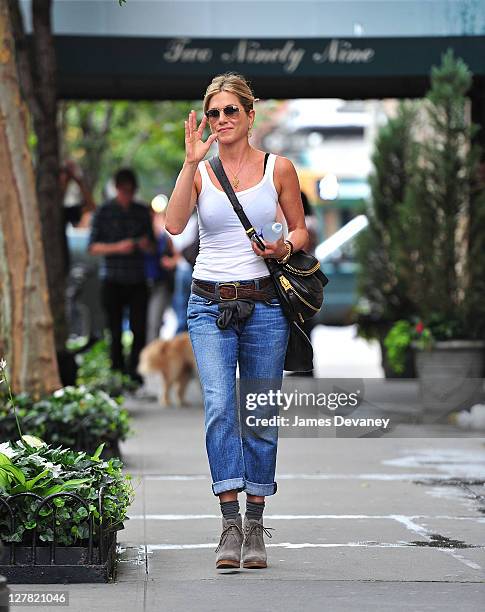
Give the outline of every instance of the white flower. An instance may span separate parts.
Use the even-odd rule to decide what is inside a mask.
[[[54,477],[58,477],[61,474],[62,470],[62,466],[57,464],[53,464],[53,463],[43,459],[42,463],[44,467],[50,469]]]
[[[43,446],[46,446],[46,443],[39,438],[31,435],[25,435],[21,437],[28,445],[35,448],[39,448]]]
[[[4,370],[6,368],[7,364],[6,360],[2,358],[1,360],[0,358],[0,370]]]
[[[0,452],[9,458],[13,458],[16,454],[15,450],[11,447],[9,442],[5,442],[0,444]]]
[[[62,397],[65,393],[64,389],[62,388],[57,390],[53,393],[53,394],[54,397],[59,398],[57,397]]]

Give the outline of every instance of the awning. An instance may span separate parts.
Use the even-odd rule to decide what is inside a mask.
[[[330,97],[350,98],[419,97],[428,89],[431,67],[440,64],[442,54],[450,48],[465,61],[475,76],[475,88],[485,81],[485,36],[395,38],[226,39],[113,37],[101,36],[63,36],[55,36],[59,71],[59,94],[61,98],[94,99],[201,99],[208,83],[214,75],[228,71],[240,72],[250,79],[257,96],[261,98]]]

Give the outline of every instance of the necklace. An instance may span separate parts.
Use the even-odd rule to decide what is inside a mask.
[[[236,172],[229,168],[229,169],[233,175],[232,183],[234,190],[237,190],[239,186],[240,182],[238,175],[239,174],[244,162],[247,161],[247,155],[246,158],[240,164]]]

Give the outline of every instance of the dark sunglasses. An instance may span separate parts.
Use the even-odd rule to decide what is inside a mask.
[[[226,105],[223,109],[213,108],[206,111],[205,114],[208,119],[218,119],[220,116],[221,109],[226,117],[230,117],[238,114],[240,110],[238,106],[232,105]]]

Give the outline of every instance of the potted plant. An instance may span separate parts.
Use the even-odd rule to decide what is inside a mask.
[[[460,387],[460,380],[478,378],[483,375],[483,358],[485,331],[485,310],[482,304],[485,287],[485,185],[480,180],[479,163],[482,153],[480,147],[472,141],[478,127],[469,124],[466,112],[466,93],[472,84],[472,76],[466,65],[450,51],[444,56],[441,67],[432,70],[432,86],[425,100],[422,138],[418,145],[415,170],[403,203],[399,208],[399,220],[407,238],[409,259],[416,270],[409,280],[408,289],[413,302],[414,315],[421,323],[428,336],[424,347],[422,338],[414,338],[417,373],[420,379],[423,404],[426,409],[448,410],[442,402],[444,393],[452,405],[454,396],[450,389]],[[437,392],[441,386],[443,393]]]
[[[397,321],[391,329],[385,340],[391,366],[397,373],[403,370],[407,349],[412,348],[415,352],[416,368],[419,377],[422,408],[435,420],[448,415],[452,410],[468,408],[479,400],[482,392],[482,379],[485,361],[484,356],[485,341],[463,339],[466,334],[465,330],[459,330],[459,322],[444,321],[440,315],[430,316],[430,322],[427,327],[421,320],[415,319],[411,322],[406,320]]]
[[[114,577],[116,566],[116,534],[123,526],[127,510],[134,498],[130,475],[122,475],[122,462],[117,457],[105,461],[100,457],[104,444],[100,445],[92,455],[60,446],[54,447],[34,436],[23,434],[8,380],[5,361],[0,359],[0,375],[7,388],[19,438],[17,442],[8,441],[0,444],[0,540],[6,545],[0,552],[0,571],[13,583],[93,582],[106,581]]]
[[[71,582],[106,581],[113,578],[115,570],[116,532],[123,528],[127,510],[133,499],[133,491],[129,476],[123,476],[121,460],[115,458],[105,461],[100,459],[101,445],[93,456],[61,447],[54,448],[31,436],[23,436],[20,441],[0,444],[0,538],[5,545],[0,558],[0,571],[11,583],[65,581]]]
[[[400,258],[395,260],[395,269],[405,281],[403,288],[408,303],[394,312],[396,324],[387,334],[384,343],[388,350],[398,349],[408,351],[414,341],[415,363],[423,392],[427,383],[434,384],[430,379],[430,363],[438,364],[442,369],[444,361],[471,360],[476,364],[466,371],[483,373],[483,340],[485,336],[485,310],[482,305],[485,287],[485,183],[480,165],[483,150],[472,140],[478,128],[468,121],[466,94],[472,83],[472,75],[465,64],[449,50],[443,57],[441,67],[432,69],[431,88],[416,117],[413,132],[416,136],[407,168],[407,179],[403,196],[395,198],[390,224],[399,228],[399,233],[394,232],[394,240],[381,241],[377,247],[386,250],[386,257],[393,260],[392,251],[399,248]],[[413,322],[422,325],[429,335],[427,347],[422,336],[414,338]],[[402,319],[411,326],[407,332],[403,326]],[[389,295],[384,302],[391,303]]]
[[[104,441],[103,457],[120,456],[119,442],[125,440],[131,431],[128,411],[121,406],[122,398],[112,399],[105,391],[81,387],[67,387],[57,390],[51,395],[36,401],[27,394],[18,394],[11,400],[6,396],[0,399],[0,441],[12,440],[16,434],[16,423],[11,402],[15,402],[16,409],[26,431],[50,444],[63,446],[78,450],[83,450],[92,454],[100,443]]]

